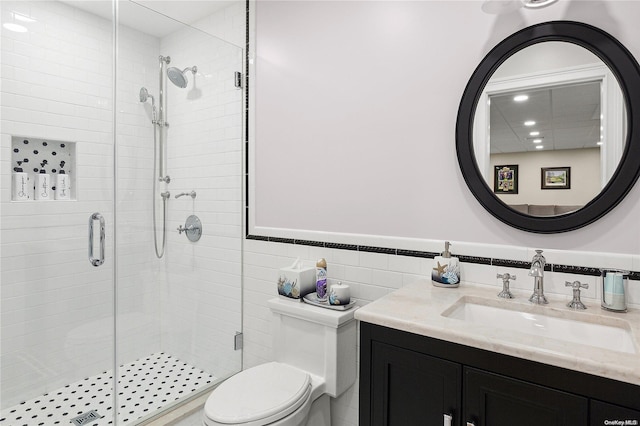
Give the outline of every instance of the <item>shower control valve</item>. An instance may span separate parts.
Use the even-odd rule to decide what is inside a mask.
[[[160,177],[159,176],[158,181],[161,182],[170,183],[171,179],[170,176],[166,175],[168,176]]]
[[[184,232],[186,236],[191,242],[195,242],[199,240],[202,234],[202,224],[198,217],[193,214],[186,219],[185,226],[180,225],[177,229],[180,235]]]

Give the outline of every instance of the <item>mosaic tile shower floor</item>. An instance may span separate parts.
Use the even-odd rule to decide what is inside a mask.
[[[129,424],[158,410],[189,394],[197,391],[214,382],[215,378],[207,373],[164,353],[156,353],[120,367],[119,371],[118,404],[119,425]],[[100,426],[113,424],[113,406],[112,371],[107,371],[100,374],[89,377],[6,409],[0,413],[0,426],[28,426],[77,425]],[[73,418],[93,410],[102,418],[95,420],[88,419],[79,423],[72,422]]]

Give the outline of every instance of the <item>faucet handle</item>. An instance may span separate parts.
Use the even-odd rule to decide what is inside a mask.
[[[572,282],[566,281],[565,284],[566,287],[573,287],[571,288],[576,289],[579,291],[581,288],[588,289],[588,283],[581,283],[580,281],[576,281]]]
[[[585,305],[581,302],[580,297],[580,293],[581,289],[588,289],[588,283],[582,283],[577,280],[573,282],[566,281],[565,284],[566,287],[571,287],[573,290],[573,297],[572,301],[567,304],[567,307],[578,310],[583,310],[587,309]]]
[[[511,280],[515,280],[517,276],[507,273],[503,273],[505,274],[497,274],[497,276],[496,277],[503,280],[503,287],[502,291],[498,294],[498,297],[503,298],[510,299],[514,298],[513,294],[510,292],[509,285],[509,281]]]
[[[512,275],[508,273],[503,273],[505,274],[497,274],[496,278],[503,279],[503,281],[516,280],[516,275]]]

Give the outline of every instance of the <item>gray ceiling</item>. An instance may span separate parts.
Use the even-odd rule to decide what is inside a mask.
[[[601,116],[600,101],[600,81],[507,93],[490,96],[490,150],[491,154],[532,151],[538,151],[532,139],[541,138],[542,151],[566,149],[597,148],[596,144],[600,139]],[[513,97],[521,94],[529,95],[529,99],[523,102],[515,102]],[[526,120],[532,120],[537,123],[531,127],[523,125]],[[534,137],[529,135],[533,131],[539,131],[541,135]]]

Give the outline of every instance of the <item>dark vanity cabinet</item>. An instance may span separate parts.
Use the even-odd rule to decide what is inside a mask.
[[[588,424],[588,399],[554,389],[532,384],[523,381],[473,368],[465,367],[463,387],[464,393],[464,402],[463,419],[477,425],[508,426],[512,425],[525,426],[583,426]]]
[[[361,322],[359,425],[364,426],[432,426],[449,425],[446,416],[451,416],[451,426],[577,426],[640,425],[640,386],[633,385],[457,344]]]
[[[400,426],[405,425],[435,425],[443,423],[443,412],[455,418],[459,416],[461,403],[459,388],[461,377],[461,365],[452,362],[380,342],[374,341],[371,346],[371,421],[359,424]]]

